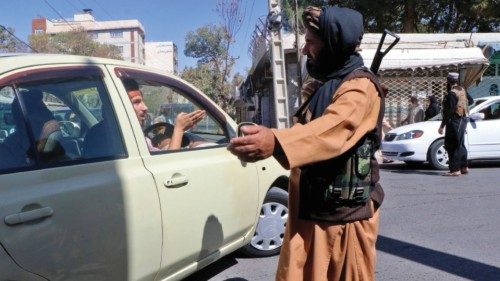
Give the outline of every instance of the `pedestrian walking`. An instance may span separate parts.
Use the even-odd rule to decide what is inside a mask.
[[[374,155],[380,145],[384,100],[383,92],[376,77],[366,69],[358,50],[363,34],[363,16],[355,10],[333,6],[327,6],[321,9],[314,7],[307,7],[303,14],[303,21],[306,27],[305,44],[301,52],[308,57],[306,65],[309,75],[322,83],[299,109],[295,116],[298,123],[287,129],[271,129],[261,126],[245,126],[241,128],[245,136],[232,139],[229,149],[242,160],[253,162],[273,155],[283,167],[291,169],[289,192],[289,215],[277,271],[276,280],[312,281],[317,280],[375,280],[376,251],[375,244],[378,232],[379,208],[385,196],[379,182],[379,167]]]
[[[425,111],[425,116],[424,120],[426,121],[437,115],[440,111],[440,108],[435,96],[431,95],[428,97],[429,104],[426,110]]]
[[[401,124],[411,124],[423,121],[424,119],[424,111],[423,107],[419,104],[418,98],[415,96],[411,96],[410,99],[409,107],[409,111],[407,116],[403,121],[402,119]]]
[[[442,134],[445,128],[444,146],[448,154],[449,164],[449,172],[442,175],[446,176],[458,176],[462,174],[467,174],[469,171],[467,159],[467,150],[465,146],[464,137],[468,119],[468,105],[472,104],[473,100],[463,87],[459,85],[459,73],[452,72],[447,75],[447,95],[443,98],[442,107],[442,111],[443,119],[437,133]]]

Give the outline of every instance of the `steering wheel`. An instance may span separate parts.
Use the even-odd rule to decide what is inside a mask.
[[[143,130],[145,136],[152,140],[156,137],[166,136],[167,138],[171,138],[173,133],[174,127],[175,126],[171,124],[166,122],[160,122],[149,126]],[[191,142],[192,141],[188,135],[190,134],[184,133],[182,137],[181,146],[182,147],[188,146]]]

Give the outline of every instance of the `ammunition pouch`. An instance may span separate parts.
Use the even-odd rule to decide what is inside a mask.
[[[307,166],[301,169],[300,186],[300,194],[299,217],[304,219],[323,220],[329,221],[335,216],[335,212],[340,208],[347,207],[351,208],[364,205],[369,201],[370,193],[374,186],[372,182],[372,157],[374,157],[374,141],[366,137],[350,150],[338,157],[322,162]]]
[[[370,141],[366,141],[364,144],[357,148],[354,154],[348,158],[345,169],[343,174],[337,176],[337,180],[332,181],[333,192],[332,196],[336,203],[340,205],[349,205],[355,203],[366,203],[369,197],[371,178],[371,158],[373,149]]]

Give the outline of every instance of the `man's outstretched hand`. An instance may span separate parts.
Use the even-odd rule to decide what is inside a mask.
[[[244,136],[231,139],[228,149],[241,160],[247,162],[255,162],[269,157],[273,155],[275,144],[275,137],[270,128],[262,126],[247,125],[240,128],[240,129]]]

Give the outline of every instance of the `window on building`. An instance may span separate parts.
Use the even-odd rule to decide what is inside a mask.
[[[43,29],[35,29],[34,32],[34,34],[43,34],[44,33]]]
[[[121,31],[111,31],[110,33],[110,37],[113,38],[123,38],[123,32]]]
[[[94,32],[92,32],[91,34],[90,32],[90,37],[93,39],[98,39],[98,33]]]

